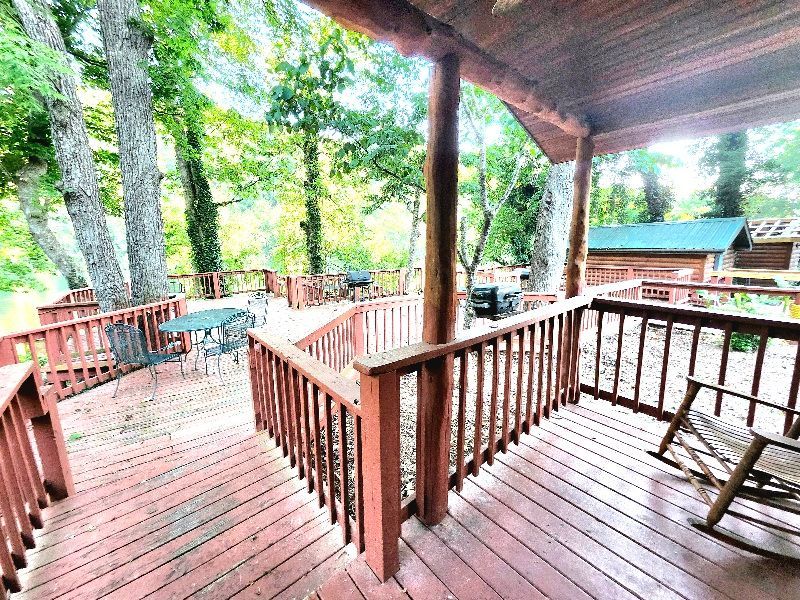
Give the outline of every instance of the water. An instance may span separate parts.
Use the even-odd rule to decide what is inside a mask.
[[[66,285],[61,289],[56,288],[45,291],[15,292],[0,292],[0,335],[21,331],[40,326],[36,309],[40,305],[49,303],[61,295],[67,290]]]

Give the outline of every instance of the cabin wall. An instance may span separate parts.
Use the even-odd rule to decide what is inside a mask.
[[[692,280],[699,282],[709,281],[711,272],[714,268],[715,254],[664,253],[606,252],[590,251],[587,260],[587,268],[596,267],[628,267],[682,269],[693,269]]]
[[[736,252],[735,268],[762,270],[782,270],[796,268],[798,255],[797,244],[790,242],[779,242],[777,243],[758,243],[753,245],[753,249],[749,251],[743,250]]]

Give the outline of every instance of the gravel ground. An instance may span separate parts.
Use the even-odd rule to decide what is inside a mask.
[[[414,491],[416,450],[417,396],[417,375],[406,375],[401,380],[401,462],[402,496],[406,497]],[[785,406],[798,346],[779,340],[773,340],[767,346],[758,396]],[[666,410],[674,410],[684,395],[693,330],[676,327],[672,331],[664,406]],[[665,340],[665,326],[650,322],[648,327],[641,380],[640,402],[657,406]],[[620,380],[620,395],[633,398],[641,323],[640,319],[629,319],[625,329]],[[722,334],[703,332],[700,338],[695,373],[700,378],[717,382],[722,352]],[[725,386],[751,393],[756,353],[730,351],[725,380]],[[473,449],[477,380],[476,353],[470,356],[465,415],[465,459],[471,457]],[[600,376],[601,389],[612,390],[617,342],[616,326],[607,326],[606,331],[613,330],[613,335],[604,336],[601,355]],[[581,351],[581,382],[592,385],[595,377],[596,335],[586,335]],[[490,397],[494,357],[489,347],[485,359],[484,406],[482,417],[482,447],[488,443]],[[749,403],[726,395],[723,399],[721,417],[743,425],[749,407]],[[757,427],[772,431],[783,431],[783,413],[760,405],[756,412]],[[502,412],[506,363],[506,348],[502,344],[498,356],[499,381],[496,430],[498,438],[502,430]],[[452,409],[453,442],[451,446],[450,467],[455,469],[457,419],[460,367],[457,359],[454,368],[455,380]],[[511,351],[511,385],[509,390],[510,430],[514,427],[519,352]],[[696,407],[712,412],[716,394],[706,390],[697,398]],[[525,351],[523,363],[522,412],[525,417],[529,356]],[[656,421],[645,415],[635,415],[626,409],[620,409],[641,421],[641,427],[649,429]],[[533,401],[535,406],[538,382],[533,382]]]

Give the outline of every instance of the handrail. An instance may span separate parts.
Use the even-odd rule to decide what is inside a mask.
[[[729,284],[684,282],[667,280],[660,280],[644,279],[642,281],[643,285],[662,287],[677,288],[695,290],[702,290],[735,293],[748,293],[779,296],[796,296],[800,295],[800,287],[785,288],[781,288],[761,286],[745,286]]]
[[[38,373],[31,362],[0,367],[0,495],[0,506],[3,516],[2,538],[0,538],[0,565],[6,586],[13,592],[21,589],[17,569],[26,565],[25,549],[36,546],[32,529],[43,527],[43,509],[53,501],[60,500],[75,493],[63,435],[53,394],[42,394]],[[35,446],[30,442],[29,426],[35,440]]]
[[[354,368],[359,372],[371,376],[398,370],[403,370],[410,366],[460,351],[476,344],[513,332],[521,327],[545,320],[574,309],[588,307],[595,296],[638,287],[640,282],[635,280],[611,283],[589,289],[587,295],[559,301],[543,307],[498,321],[494,324],[464,331],[454,341],[441,344],[430,344],[422,342],[401,348],[363,356],[355,361]]]
[[[312,384],[317,386],[321,391],[334,397],[348,408],[352,414],[361,415],[361,409],[359,403],[359,388],[356,383],[345,378],[328,366],[317,360],[281,336],[267,333],[257,329],[249,330],[249,335],[257,342],[270,348],[271,351],[283,360],[289,362],[303,374]]]

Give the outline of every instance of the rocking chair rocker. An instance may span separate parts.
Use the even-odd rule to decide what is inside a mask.
[[[800,428],[800,417],[795,420],[784,436],[735,425],[692,408],[692,404],[701,389],[706,388],[744,400],[779,410],[797,417],[800,411],[770,402],[714,384],[705,382],[690,376],[685,397],[672,420],[655,456],[681,469],[709,508],[706,520],[690,519],[691,524],[702,530],[752,551],[771,556],[800,560],[800,555],[791,548],[791,544],[782,543],[773,548],[760,545],[737,534],[716,526],[726,513],[748,521],[755,521],[753,517],[729,510],[736,496],[758,502],[777,509],[800,514]],[[701,471],[689,467],[678,452],[680,446]],[[713,500],[701,480],[717,489],[717,498]],[[716,473],[726,473],[727,480],[720,479],[706,461],[717,467]],[[758,520],[758,524],[773,527],[770,523]],[[692,436],[698,441],[699,445],[689,443]],[[787,530],[799,536],[800,530]],[[673,460],[665,457],[668,450]]]

